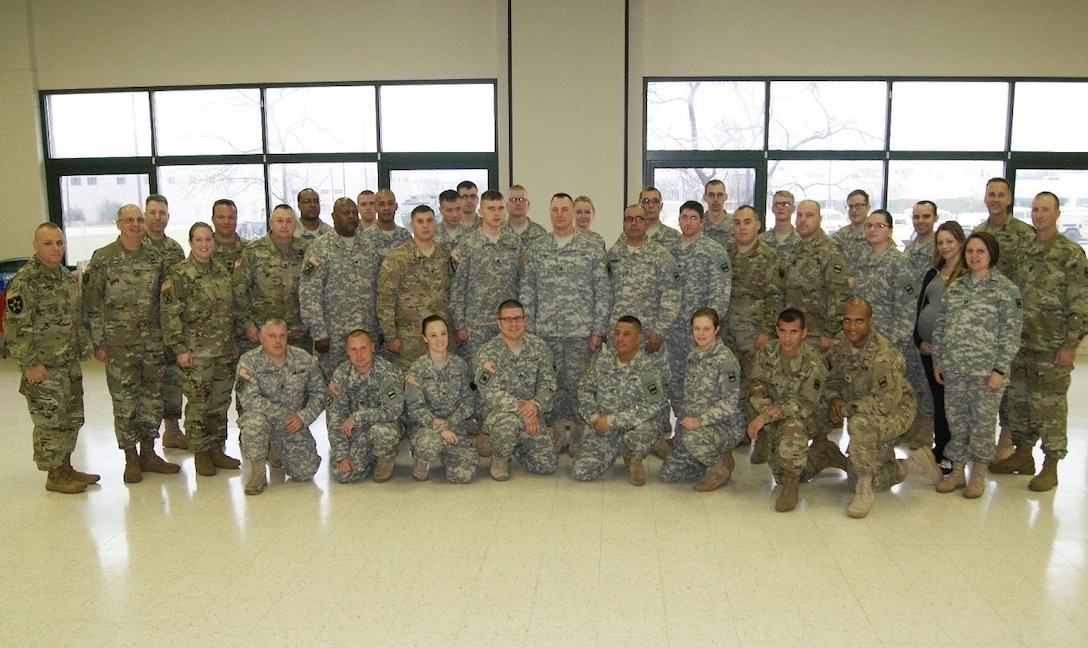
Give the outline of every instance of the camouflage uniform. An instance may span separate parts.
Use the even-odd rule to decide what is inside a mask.
[[[341,483],[355,482],[370,476],[374,465],[374,458],[394,458],[402,436],[400,419],[404,406],[403,383],[399,372],[390,362],[374,355],[370,370],[362,376],[350,362],[344,362],[334,371],[329,387],[329,394],[326,398],[328,439],[330,444],[330,469],[335,480]],[[336,468],[338,461],[349,458],[354,465],[354,470],[344,473],[338,472]],[[341,431],[341,426],[349,417],[353,422],[352,434],[348,436]]]
[[[402,345],[402,351],[393,358],[398,367],[405,369],[428,351],[422,340],[422,321],[430,315],[438,315],[450,322],[449,301],[452,267],[448,248],[437,243],[429,255],[423,254],[413,240],[392,249],[382,261],[377,280],[377,317],[387,341],[398,338]]]
[[[156,249],[145,243],[136,251],[126,250],[119,239],[95,251],[86,269],[83,282],[84,315],[89,327],[92,346],[107,349],[106,377],[113,404],[115,434],[120,449],[133,448],[141,439],[156,439],[163,416],[162,388],[164,356],[159,307],[160,286],[165,272],[164,259]]]
[[[793,474],[806,481],[819,472],[818,464],[809,454],[809,441],[822,434],[826,408],[822,395],[822,390],[827,378],[827,367],[818,351],[808,344],[801,344],[793,358],[783,357],[779,340],[770,340],[756,355],[752,374],[749,384],[750,404],[753,411],[762,416],[769,435],[769,463],[776,480],[781,481],[784,474]],[[780,408],[780,417],[774,418],[766,411],[771,405]]]
[[[733,215],[726,211],[723,219],[721,223],[715,223],[710,220],[709,217],[704,220],[704,224],[702,230],[702,234],[707,237],[716,242],[724,248],[733,243],[734,239],[732,231]]]
[[[1020,251],[1023,247],[1033,242],[1035,238],[1035,230],[1031,225],[1010,214],[1001,225],[994,225],[988,219],[973,228],[972,232],[987,232],[994,236],[999,245],[999,258],[995,267],[1010,279],[1014,279],[1015,268]]]
[[[235,325],[232,304],[231,273],[214,259],[205,265],[191,258],[172,267],[161,287],[161,323],[165,345],[176,356],[189,352],[192,356],[191,367],[178,367],[181,377],[181,387],[186,397],[185,420],[189,449],[194,453],[221,446],[227,438],[227,411],[231,403],[234,378]]]
[[[314,241],[306,250],[298,286],[299,305],[302,319],[314,340],[329,340],[329,351],[316,354],[324,376],[329,379],[340,364],[347,360],[345,344],[347,335],[353,330],[360,329],[373,333],[377,330],[375,311],[376,281],[377,267],[380,260],[358,235],[347,238],[335,234],[330,236],[323,236]]]
[[[841,328],[841,319],[845,303],[849,296],[846,262],[838,246],[822,231],[818,231],[812,240],[798,243],[785,269],[784,306],[797,308],[805,314],[809,334],[806,339],[814,346],[821,337],[834,337]]]
[[[182,391],[180,383],[182,378],[180,370],[176,363],[176,358],[169,348],[164,348],[164,365],[162,383],[163,411],[163,418],[169,420],[179,420],[182,415]],[[167,271],[175,265],[185,260],[185,254],[183,248],[172,238],[165,236],[159,240],[153,239],[145,233],[143,237],[144,242],[158,249],[164,260],[163,268]]]
[[[860,258],[866,253],[871,251],[863,228],[859,232],[852,230],[852,224],[848,224],[838,230],[830,237],[839,247],[846,261],[848,272],[852,275]]]
[[[609,313],[611,305],[611,289],[605,268],[604,253],[591,238],[575,234],[561,248],[554,234],[549,234],[530,245],[520,296],[527,317],[526,328],[548,343],[557,367],[557,389],[548,425],[560,420],[580,423],[577,413],[577,385],[589,361],[590,354],[588,340],[591,335],[606,336],[609,330]]]
[[[792,229],[785,239],[779,242],[777,234],[772,228],[759,234],[759,240],[773,249],[778,255],[781,266],[785,267],[788,263],[794,248],[802,242],[802,240],[796,229]]]
[[[215,239],[211,259],[229,270],[233,270],[236,263],[240,258],[249,241],[241,236],[236,236],[235,240],[230,243],[223,243]]]
[[[317,229],[313,231],[309,230],[303,225],[301,220],[299,220],[294,234],[295,237],[300,239],[307,245],[313,242],[318,238],[327,233],[334,232],[334,228],[324,221],[319,219]]]
[[[1041,436],[1045,454],[1060,460],[1067,455],[1067,397],[1073,366],[1058,366],[1053,363],[1059,347],[1077,347],[1088,332],[1088,265],[1083,249],[1058,233],[1052,239],[1044,242],[1031,241],[1023,246],[1015,262],[1014,279],[1023,300],[1023,325],[1019,351],[1014,359],[1006,398],[1003,404],[1014,444],[1032,447]]]
[[[19,390],[26,398],[31,420],[34,425],[32,441],[35,462],[40,470],[50,471],[63,465],[65,457],[74,451],[79,431],[84,422],[83,383],[80,360],[89,356],[90,344],[81,317],[80,294],[70,271],[62,265],[50,269],[35,256],[14,275],[7,287],[7,304],[4,321],[8,350],[22,373],[40,364],[47,368],[42,382],[32,383],[21,377]]]
[[[925,274],[932,265],[935,251],[935,239],[927,243],[919,244],[916,239],[912,239],[905,247],[903,253],[907,258],[910,268],[910,278],[916,285],[920,285],[921,281]]]
[[[520,237],[505,223],[501,228],[498,240],[493,243],[480,227],[463,236],[458,247],[454,250],[455,270],[451,285],[450,306],[455,331],[467,327],[469,339],[465,346],[471,366],[475,366],[475,358],[481,346],[497,334],[496,319],[499,304],[508,299],[516,299],[523,267],[523,253]]]
[[[916,398],[904,375],[905,363],[901,353],[885,338],[873,329],[862,349],[854,349],[843,333],[838,334],[828,354],[830,369],[826,385],[827,401],[839,398],[844,401],[843,413],[847,420],[850,441],[848,453],[851,475],[872,477],[872,488],[877,491],[886,490],[903,480],[894,453],[895,439],[907,431],[915,416]]]
[[[409,366],[405,387],[405,402],[410,425],[410,436],[413,455],[429,464],[441,459],[445,466],[447,479],[454,483],[470,483],[474,477],[478,462],[477,447],[469,440],[466,424],[473,412],[473,396],[471,388],[471,377],[467,364],[459,357],[448,353],[445,365],[439,366],[426,353]],[[444,419],[457,438],[456,444],[448,444],[440,436],[441,427],[434,425],[435,419]]]
[[[528,218],[525,226],[519,230],[512,225],[510,226],[520,238],[523,249],[528,249],[533,242],[549,235],[549,233],[544,227]]]
[[[460,224],[452,232],[440,223],[436,227],[434,241],[450,250],[454,249],[461,237],[468,233],[469,230]]]
[[[606,267],[612,287],[613,303],[609,321],[614,323],[620,316],[633,315],[641,321],[643,336],[653,334],[664,340],[669,329],[679,312],[681,297],[680,273],[674,258],[667,248],[650,241],[637,248],[629,249],[624,236],[607,252]]]
[[[912,272],[908,259],[893,245],[878,253],[868,248],[850,268],[855,280],[854,295],[869,300],[874,315],[873,328],[882,334],[902,353],[908,347],[913,348],[912,336],[916,312],[918,279]]]
[[[260,328],[268,319],[277,318],[287,322],[289,343],[308,352],[312,349],[312,340],[301,318],[298,293],[300,270],[305,259],[306,241],[296,236],[281,250],[269,233],[247,245],[233,270],[233,295],[235,311],[239,318],[238,328],[243,331],[249,326]],[[242,351],[258,346],[247,339]]]
[[[241,403],[244,411],[238,420],[240,444],[243,457],[249,462],[266,461],[270,446],[282,463],[283,471],[292,479],[302,481],[310,480],[320,466],[321,458],[317,452],[316,443],[309,427],[323,411],[326,392],[326,385],[316,361],[311,355],[301,349],[287,345],[285,362],[281,365],[276,364],[259,348],[249,351],[241,357],[238,366],[238,386]],[[298,413],[304,428],[289,434],[284,430],[284,424],[292,412]]]
[[[932,341],[934,367],[941,368],[945,389],[945,408],[951,436],[943,454],[952,461],[988,463],[993,456],[995,444],[995,425],[1004,385],[999,389],[988,388],[987,381],[993,369],[1007,376],[1019,346],[1022,317],[1020,294],[1015,285],[999,272],[992,271],[979,280],[969,274],[962,276],[945,289]]]
[[[708,468],[719,462],[722,453],[732,451],[740,442],[743,428],[737,426],[738,397],[740,386],[740,367],[734,355],[719,339],[715,339],[710,349],[704,352],[697,347],[692,348],[686,359],[681,402],[674,402],[677,419],[690,417],[699,421],[700,427],[694,430],[685,430],[676,445],[666,458],[661,469],[661,478],[667,482],[691,481],[704,477]],[[669,382],[674,384],[678,380],[673,376]]]
[[[595,243],[603,253],[607,248],[604,238],[596,232],[592,231],[585,232],[587,233],[578,232],[579,235],[588,238]]]
[[[657,435],[662,414],[669,410],[666,390],[668,366],[639,350],[627,364],[621,363],[615,350],[606,346],[595,356],[579,385],[579,410],[587,424],[585,435],[575,450],[572,473],[575,480],[588,481],[597,478],[610,469],[618,456],[622,454],[636,460],[644,459]],[[591,427],[599,416],[608,416],[608,431],[602,434]]]
[[[375,223],[375,226],[362,230],[359,234],[368,247],[374,250],[379,260],[384,259],[390,250],[412,240],[412,234],[405,228],[395,225],[393,230],[388,232],[380,229]]]
[[[681,232],[661,222],[658,226],[647,229],[647,239],[660,245],[671,251],[678,245],[682,236]],[[621,238],[626,241],[625,235],[621,235]]]
[[[558,466],[558,459],[551,435],[546,433],[544,421],[552,407],[556,384],[556,375],[552,355],[546,344],[534,335],[525,333],[519,352],[515,354],[499,335],[484,344],[476,356],[475,382],[481,395],[483,408],[482,432],[490,435],[492,456],[505,459],[512,456],[529,472],[540,474],[553,474]],[[537,405],[541,428],[540,433],[530,436],[525,433],[525,424],[518,414],[519,408],[518,399],[531,401]]]

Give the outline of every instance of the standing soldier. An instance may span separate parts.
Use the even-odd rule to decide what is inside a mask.
[[[375,251],[379,260],[383,258],[391,249],[409,241],[412,235],[404,228],[395,223],[398,204],[394,193],[389,189],[380,189],[376,194],[376,215],[375,226],[365,229],[361,234],[363,242]],[[377,267],[373,272],[377,275]]]
[[[379,258],[357,233],[359,218],[357,206],[350,198],[342,197],[335,201],[332,214],[335,236],[320,237],[308,246],[299,281],[299,303],[302,319],[314,341],[314,349],[326,380],[330,380],[337,367],[347,359],[344,343],[347,334],[355,329],[376,330],[375,303],[375,280]]]
[[[162,392],[164,349],[160,320],[160,288],[165,272],[163,256],[143,239],[145,218],[138,206],[129,204],[119,208],[116,222],[120,235],[116,241],[95,251],[85,273],[83,284],[84,317],[88,324],[95,357],[106,365],[106,377],[113,404],[114,424],[118,447],[126,453],[124,481],[131,484],[142,481],[142,472],[177,473],[181,466],[165,461],[155,453],[155,440],[162,417],[163,403]]]
[[[249,241],[237,234],[238,215],[236,206],[233,200],[223,198],[214,202],[212,213],[212,225],[214,229],[214,248],[212,254],[212,258],[230,271],[232,271]]]
[[[646,239],[656,242],[671,251],[678,245],[681,237],[680,231],[660,222],[660,216],[663,206],[661,191],[649,185],[641,190],[639,196],[639,204],[643,208],[646,221]]]
[[[912,211],[912,222],[916,236],[905,246],[904,253],[907,257],[911,267],[911,279],[916,285],[920,283],[927,270],[932,266],[932,262],[935,251],[935,226],[938,219],[938,207],[931,201],[923,200],[914,204]]]
[[[859,258],[869,250],[864,225],[869,215],[869,195],[861,189],[857,189],[847,194],[847,206],[849,223],[832,234],[831,238],[839,247],[846,261],[849,274],[853,274],[855,266]]]
[[[269,232],[264,236],[248,244],[233,271],[233,295],[235,312],[239,317],[239,327],[247,339],[240,352],[244,353],[260,345],[259,326],[269,319],[282,319],[288,328],[288,343],[309,352],[314,344],[301,318],[298,291],[300,271],[305,256],[306,242],[294,235],[297,224],[293,209],[284,203],[274,208],[269,219]]]
[[[1034,471],[1033,446],[1041,438],[1045,460],[1039,472],[1028,484],[1032,491],[1049,491],[1058,485],[1057,463],[1067,455],[1067,397],[1076,349],[1088,331],[1088,265],[1083,248],[1058,233],[1057,220],[1060,215],[1059,199],[1052,192],[1041,192],[1033,199],[1032,220],[1037,232],[1034,240],[1020,248],[1020,255],[1013,270],[1013,278],[1023,299],[1023,323],[1020,348],[1012,364],[1011,379],[1002,406],[1016,452],[1007,459],[990,464],[991,472],[1030,474]]]
[[[838,246],[820,229],[821,217],[819,204],[811,200],[804,200],[797,206],[796,229],[801,239],[785,267],[785,284],[784,303],[786,307],[793,307],[805,314],[808,330],[811,335],[807,339],[821,351],[827,351],[841,327],[842,308],[849,295],[848,276],[844,257]]]
[[[393,355],[396,365],[403,370],[426,352],[420,333],[424,319],[431,315],[438,315],[448,320],[451,273],[449,249],[435,241],[436,225],[433,210],[424,204],[413,208],[411,216],[413,239],[390,250],[381,264],[377,280],[377,319],[386,336],[386,349]]]
[[[733,241],[732,224],[732,216],[725,210],[725,203],[728,199],[728,194],[724,182],[720,180],[714,179],[706,183],[703,198],[706,203],[705,219],[703,233],[708,237],[716,242],[724,248]]]
[[[369,189],[365,189],[358,194],[356,199],[357,205],[360,211],[360,229],[364,230],[374,225],[376,218],[376,195],[374,191]]]
[[[730,306],[727,316],[727,329],[723,338],[733,352],[741,367],[739,415],[746,424],[756,415],[749,401],[748,388],[756,354],[768,341],[774,332],[776,319],[782,308],[783,276],[778,256],[771,247],[759,239],[759,220],[755,208],[744,204],[733,213],[733,242],[729,249],[733,274]],[[750,460],[754,464],[766,463],[768,455],[768,432],[761,432],[757,438]]]
[[[773,227],[759,234],[760,240],[768,245],[778,254],[782,267],[788,263],[794,247],[802,241],[791,220],[795,210],[795,197],[790,191],[780,190],[773,195],[771,208],[775,219]]]
[[[313,188],[304,188],[297,195],[297,204],[299,216],[299,226],[294,230],[293,235],[303,240],[305,244],[309,244],[321,236],[334,230],[329,225],[320,219],[321,204],[319,194]]]
[[[529,219],[528,214],[531,203],[528,198],[526,189],[521,185],[512,185],[509,189],[507,195],[507,223],[521,239],[523,249],[527,249],[531,242],[546,236],[548,232],[539,224]]]
[[[468,231],[461,225],[462,215],[462,204],[460,198],[455,190],[448,189],[439,193],[439,211],[441,215],[441,223],[436,227],[435,242],[451,250],[455,248],[460,237]]]
[[[81,317],[79,291],[71,273],[63,265],[65,245],[62,230],[52,223],[42,223],[35,231],[33,243],[34,257],[16,273],[7,287],[4,323],[8,338],[8,348],[22,373],[20,391],[26,398],[31,419],[34,425],[32,442],[35,461],[39,470],[47,471],[46,490],[69,494],[81,492],[100,479],[99,475],[76,471],[71,465],[71,454],[75,448],[79,431],[84,422],[83,386],[80,360],[89,356],[90,347]]]
[[[186,398],[185,425],[198,476],[214,476],[217,468],[238,469],[240,462],[224,453],[227,436],[227,411],[231,403],[236,355],[235,332],[230,270],[213,259],[213,231],[206,223],[196,223],[190,228],[189,239],[191,254],[187,260],[171,268],[161,288],[161,320],[165,345],[174,355],[181,374],[181,388]]]
[[[182,415],[182,393],[180,385],[180,373],[176,363],[176,359],[170,349],[166,347],[162,383],[163,411],[163,448],[188,449],[187,440],[179,425],[179,420]],[[157,250],[164,260],[164,273],[185,259],[184,251],[176,241],[164,234],[170,218],[167,200],[163,195],[154,194],[147,197],[145,201],[145,224],[144,241]]]

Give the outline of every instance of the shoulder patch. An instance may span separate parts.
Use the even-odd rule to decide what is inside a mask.
[[[340,386],[335,382],[330,382],[328,386],[330,393],[335,396],[340,396],[342,392]]]
[[[240,267],[242,264],[242,259],[240,258],[234,262],[234,266],[232,267],[236,268]]]
[[[388,272],[392,270],[392,266],[388,261],[387,259],[383,259],[381,263],[381,268]]]
[[[396,398],[397,393],[395,389],[396,388],[390,387],[386,392],[385,394],[388,399],[392,400]]]
[[[159,291],[164,292],[172,288],[172,280],[168,279],[166,281],[162,283],[162,284]]]
[[[886,377],[882,377],[878,382],[878,386],[881,388],[886,388],[888,385],[888,381]]]
[[[722,263],[720,266],[720,270],[724,273],[728,273],[730,271],[730,267],[728,263]]]
[[[327,394],[324,402],[326,409],[330,408],[333,403],[335,398],[332,393]]]
[[[729,383],[733,383],[737,382],[738,377],[736,371],[729,371],[727,373]]]
[[[841,274],[842,273],[844,268],[842,264],[835,264],[833,267],[833,271],[837,274]]]
[[[7,297],[6,304],[7,310],[16,315],[21,314],[25,305],[22,297],[17,293],[9,293]]]
[[[253,377],[253,373],[249,368],[239,364],[238,371],[238,377],[243,380],[251,380]]]
[[[320,260],[315,256],[310,256],[307,260],[302,270],[302,274],[309,274],[317,267],[321,265]]]
[[[405,380],[406,384],[410,385],[417,388],[421,388],[421,384],[419,378],[413,374],[408,374]]]

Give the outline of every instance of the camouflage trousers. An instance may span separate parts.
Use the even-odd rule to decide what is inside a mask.
[[[515,413],[505,412],[491,412],[485,416],[481,432],[490,434],[492,455],[507,458],[513,456],[527,472],[547,475],[554,474],[558,467],[558,458],[552,437],[545,426],[541,422],[541,430],[538,434],[530,436],[525,431],[524,421]]]
[[[738,393],[738,408],[737,419],[739,429],[744,429],[749,421],[756,417],[756,413],[749,402],[748,391],[749,379],[752,374],[756,352],[750,347],[741,349],[739,344],[730,348],[741,367],[741,378]]]
[[[659,432],[659,423],[651,418],[625,431],[610,430],[603,434],[587,426],[584,437],[575,450],[572,474],[575,480],[590,481],[602,475],[613,466],[617,457],[627,452],[635,459],[642,460],[648,453]]]
[[[687,430],[680,436],[679,440],[665,459],[660,474],[662,480],[668,482],[681,482],[694,481],[703,477],[709,467],[717,464],[723,452],[730,451],[738,445],[739,438],[734,429],[724,424],[703,426],[695,430]]]
[[[239,437],[242,456],[248,461],[262,461],[268,459],[269,445],[280,460],[285,474],[292,479],[303,481],[311,479],[320,466],[321,458],[317,452],[315,439],[307,427],[290,434],[285,432],[282,421],[273,421],[263,414],[256,412],[246,411],[239,418]]]
[[[905,433],[912,423],[915,415],[914,408],[882,416],[876,416],[868,414],[857,414],[846,421],[849,438],[848,454],[850,473],[859,476],[872,476],[874,490],[886,490],[902,481],[894,451],[896,439]]]
[[[334,336],[330,338],[329,352],[314,352],[326,383],[330,381],[336,368],[348,359],[345,344],[342,340],[338,342]]]
[[[769,446],[768,463],[777,482],[786,474],[795,474],[803,481],[810,479],[820,471],[809,454],[810,441],[824,432],[823,423],[818,415],[806,419],[798,418],[786,418],[766,424]]]
[[[170,420],[179,420],[182,416],[183,390],[181,383],[183,379],[181,369],[176,362],[176,356],[167,349],[164,354],[162,385],[163,411],[163,419]]]
[[[208,358],[194,357],[190,367],[179,367],[181,378],[181,389],[186,398],[184,427],[188,438],[188,449],[192,452],[205,451],[223,444],[227,436],[227,414],[231,401],[234,383],[236,362],[230,355]]]
[[[84,423],[83,382],[80,362],[74,362],[66,366],[49,367],[41,383],[31,383],[22,378],[19,391],[25,396],[33,427],[32,442],[34,459],[39,470],[47,471],[62,465],[65,456],[74,451],[79,430]]]
[[[966,463],[975,462],[989,463],[994,455],[996,422],[999,406],[1004,388],[992,389],[987,386],[988,376],[971,376],[944,371],[943,375],[946,400],[945,406],[950,432],[950,440],[945,449],[945,455],[949,460]]]
[[[375,458],[368,434],[353,433],[352,437],[345,437],[346,442],[346,456],[330,456],[330,474],[333,480],[339,483],[354,483],[368,478],[372,475],[375,464]],[[343,472],[339,471],[337,464],[342,459],[351,460],[352,468]],[[343,434],[337,430],[334,434]]]
[[[543,340],[552,352],[557,374],[557,386],[551,411],[545,419],[546,424],[550,426],[557,421],[566,420],[577,424],[584,423],[577,411],[577,390],[579,381],[585,373],[590,357],[587,337],[560,338],[556,337],[544,337]]]
[[[903,355],[906,362],[906,377],[916,396],[917,403],[916,412],[916,417],[934,417],[934,404],[931,392],[929,388],[925,370],[921,358],[921,353],[910,339],[906,344],[896,346]]]
[[[421,329],[417,328],[412,330],[398,328],[398,340],[401,342],[402,348],[401,352],[397,354],[390,354],[393,362],[404,374],[412,363],[427,352],[427,348],[422,340]],[[450,339],[450,344],[454,345],[454,340]]]
[[[399,420],[391,422],[387,421],[374,423],[364,426],[355,426],[354,437],[365,437],[372,450],[374,456],[380,458],[393,458],[397,455],[398,446],[404,437],[403,430]]]
[[[476,325],[469,324],[468,329],[468,341],[461,347],[464,351],[471,371],[475,371],[476,366],[475,361],[477,355],[482,346],[498,334],[497,326],[494,322]]]
[[[445,467],[446,477],[450,482],[462,484],[471,482],[475,475],[478,463],[478,455],[475,445],[463,428],[454,430],[458,442],[450,444],[441,438],[438,427],[429,426],[416,426],[410,434],[410,441],[413,455],[425,463],[432,464],[440,459]]]
[[[686,359],[694,344],[690,324],[685,326],[671,328],[666,335],[666,343],[659,353],[666,353],[670,374],[670,379],[668,383],[668,394],[670,403],[674,412],[682,410],[685,367]]]
[[[128,346],[112,346],[107,348],[106,376],[113,407],[115,433],[119,449],[133,448],[142,439],[153,439],[158,437],[158,430],[163,418],[162,380],[164,356],[160,342]]]
[[[1056,351],[1034,351],[1021,349],[1013,360],[1010,378],[1001,409],[1003,423],[1009,427],[1014,445],[1034,445],[1041,437],[1043,452],[1062,460],[1067,454],[1067,422],[1068,410],[1067,393],[1070,387],[1072,366],[1059,366],[1054,364]]]
[[[661,376],[669,375],[668,386],[668,392],[671,396],[672,391],[672,387],[678,376],[670,374],[670,358],[669,354],[670,346],[666,338],[662,343],[661,347],[655,353],[649,353],[646,348],[646,342],[644,339],[640,344],[640,350],[645,353],[648,353],[649,357],[654,360],[658,367]],[[666,406],[658,416],[656,422],[658,429],[658,436],[664,439],[669,437],[671,408]]]

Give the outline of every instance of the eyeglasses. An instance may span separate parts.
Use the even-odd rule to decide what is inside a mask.
[[[849,210],[861,209],[868,206],[868,203],[859,203],[849,204],[849,202],[847,206]]]
[[[652,204],[654,205],[659,204],[662,202],[660,198],[644,198],[640,200],[640,204],[646,205],[648,204]]]
[[[523,314],[519,316],[507,317],[499,317],[498,320],[500,322],[507,325],[524,322],[526,318]]]
[[[118,223],[119,222],[126,225],[130,225],[134,223],[142,224],[146,222],[146,219],[143,217],[126,217],[118,219]]]
[[[643,223],[647,221],[646,217],[640,216],[623,216],[623,222],[627,224],[634,223]]]
[[[865,223],[864,226],[865,229],[879,229],[877,230],[888,228],[892,226],[884,223]]]
[[[784,208],[792,206],[794,203],[786,201],[782,201],[778,202],[773,202],[772,205],[775,208]]]
[[[510,197],[512,198],[508,198],[508,202],[517,203],[517,204],[524,203],[528,202],[528,199],[523,197]]]

